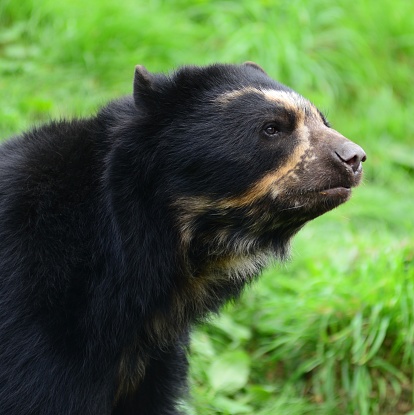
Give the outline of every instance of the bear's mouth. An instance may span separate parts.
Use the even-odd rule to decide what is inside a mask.
[[[317,192],[322,196],[336,198],[348,198],[351,194],[352,192],[351,187],[343,186],[338,186],[340,187],[329,188],[322,190],[321,190]]]
[[[343,203],[344,203],[350,199],[352,192],[352,185],[341,185],[339,186],[328,187],[323,189],[312,192],[312,198],[314,198],[315,202],[323,208],[324,206],[329,205],[334,207]]]
[[[359,169],[345,181],[340,181],[322,188],[320,188],[311,192],[315,197],[323,202],[329,201],[336,202],[340,204],[348,200],[351,196],[352,192],[352,188],[358,186],[361,180],[362,176],[362,169],[357,168]]]
[[[298,193],[290,199],[288,203],[289,207],[286,208],[287,211],[294,212],[294,211],[298,212],[298,217],[302,218],[300,212],[311,219],[321,215],[328,211],[333,209],[349,200],[352,193],[352,186],[348,185],[338,185],[340,186],[329,187],[309,190]]]

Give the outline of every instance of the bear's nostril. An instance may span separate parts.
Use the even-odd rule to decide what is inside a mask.
[[[366,155],[363,149],[359,146],[351,142],[347,142],[339,148],[335,150],[336,155],[340,158],[340,160],[351,167],[354,172],[355,172],[360,168],[360,164],[366,160]]]

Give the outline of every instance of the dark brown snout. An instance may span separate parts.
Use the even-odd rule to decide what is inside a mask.
[[[361,169],[361,163],[366,160],[366,155],[363,149],[359,146],[351,141],[347,141],[334,150],[339,159],[346,164],[351,167],[354,173]]]

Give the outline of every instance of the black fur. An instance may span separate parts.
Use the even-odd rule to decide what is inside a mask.
[[[290,95],[291,90],[272,80],[255,64],[217,66],[183,68],[170,76],[152,74],[137,66],[133,96],[110,103],[91,119],[53,122],[5,142],[0,148],[0,414],[14,415],[177,415],[176,402],[186,391],[186,349],[191,325],[239,294],[245,284],[258,274],[269,256],[285,256],[290,238],[308,221],[347,200],[350,188],[358,183],[361,172],[341,152],[341,145],[348,141],[328,127],[326,121],[307,100],[304,108],[276,103],[249,89],[283,91]],[[310,145],[293,168],[266,188],[264,176],[283,170],[303,140],[299,118],[304,116]],[[269,123],[277,126],[277,137],[270,134]],[[275,186],[283,190],[276,196],[270,193]],[[232,90],[246,92],[232,97]],[[308,161],[316,165],[309,170]],[[317,154],[317,162],[310,155]]]

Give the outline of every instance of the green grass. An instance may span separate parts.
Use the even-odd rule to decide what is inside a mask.
[[[47,119],[91,114],[108,99],[131,93],[133,66],[139,62],[152,71],[166,71],[185,63],[204,64],[219,61],[231,62],[256,61],[271,75],[302,93],[327,113],[335,128],[364,147],[368,155],[364,182],[349,203],[309,224],[295,239],[291,262],[270,268],[237,304],[228,306],[223,315],[194,332],[192,362],[192,398],[186,405],[189,414],[281,414],[286,415],[319,414],[414,414],[414,208],[414,26],[412,22],[414,3],[409,0],[347,1],[305,0],[176,0],[125,0],[121,2],[106,0],[59,2],[52,0],[1,0],[0,8],[0,137],[4,138]]]

